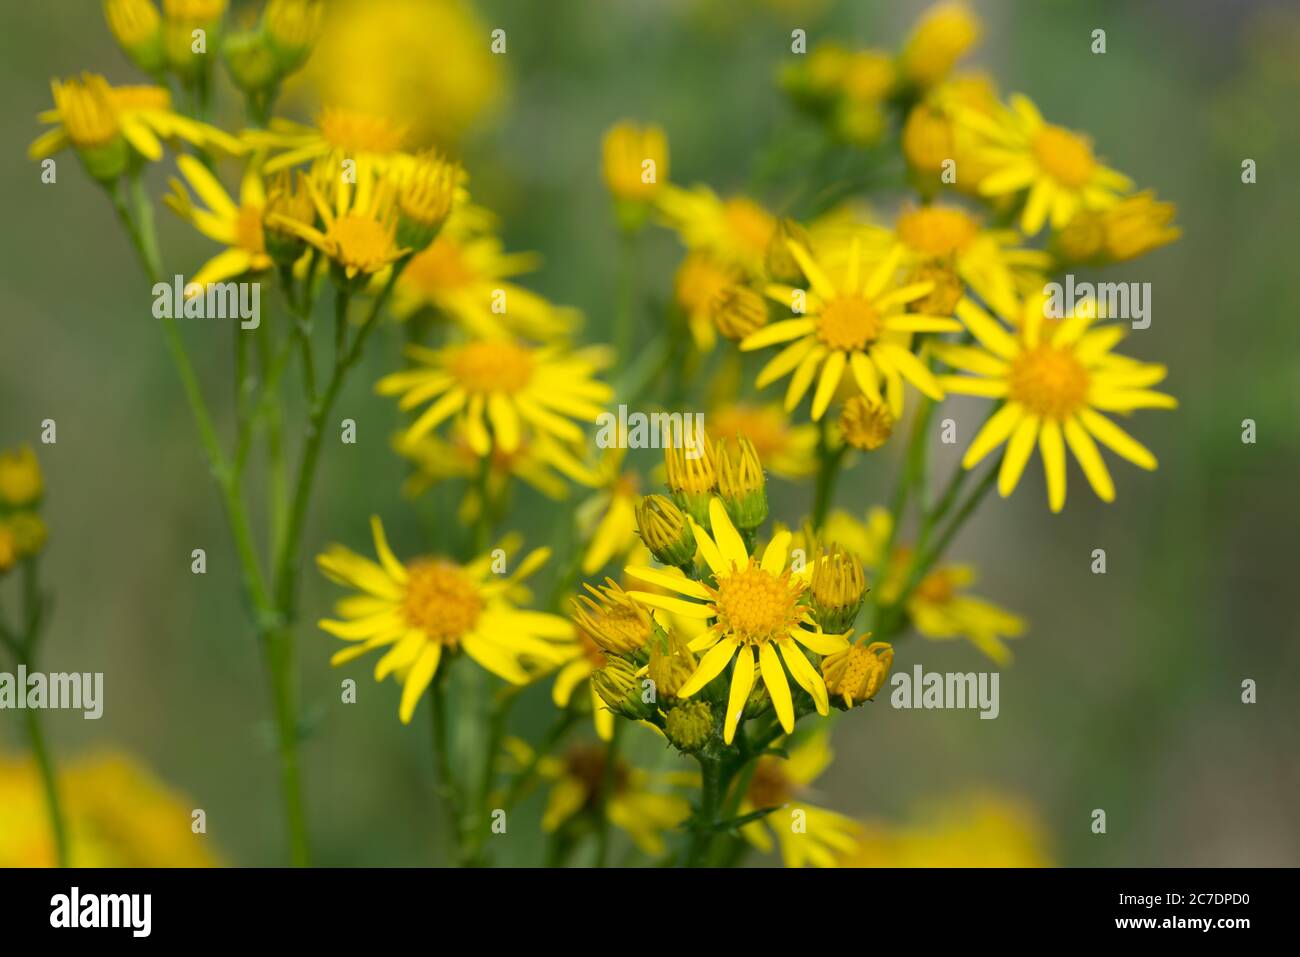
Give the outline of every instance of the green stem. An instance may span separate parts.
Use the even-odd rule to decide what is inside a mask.
[[[848,448],[847,444],[841,444],[835,451],[829,448],[828,437],[828,426],[824,425],[820,433],[818,446],[819,468],[815,484],[814,499],[811,519],[814,531],[820,531],[824,524],[834,496],[834,489],[840,473],[840,468]]]
[[[686,863],[686,867],[699,867],[705,864],[715,834],[712,827],[717,823],[722,789],[722,764],[720,759],[702,753],[697,755],[702,774],[702,785],[700,793],[700,803],[692,822],[693,828]]]
[[[602,777],[595,802],[597,841],[595,867],[604,867],[608,856],[609,837],[608,802],[613,790],[621,742],[621,732],[625,722],[615,721],[611,738],[607,745]]]
[[[463,862],[462,838],[462,801],[453,775],[447,729],[445,686],[449,669],[444,662],[430,687],[433,751],[438,782],[438,789],[444,814],[451,861],[458,864]]]
[[[45,741],[39,710],[29,708],[24,710],[28,740],[40,774],[55,844],[58,866],[62,868],[70,866],[70,851],[64,813],[52,761]],[[24,667],[30,667],[30,663],[24,662]]]

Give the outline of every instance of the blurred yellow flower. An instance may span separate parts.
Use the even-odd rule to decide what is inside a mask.
[[[177,156],[177,165],[185,179],[205,206],[196,206],[184,184],[174,177],[170,179],[171,192],[164,197],[165,203],[183,219],[210,239],[229,247],[206,263],[189,279],[189,283],[202,286],[270,268],[273,263],[266,250],[262,221],[268,200],[257,163],[250,163],[244,171],[237,204],[229,195],[218,179],[199,160],[189,155]]]
[[[807,866],[834,867],[840,857],[854,849],[861,832],[859,825],[847,816],[806,803],[800,796],[830,764],[833,758],[826,730],[823,726],[789,749],[789,757],[785,759],[768,755],[758,758],[753,775],[738,810],[739,817],[767,808],[777,809],[761,819],[745,824],[740,830],[747,841],[764,853],[773,850],[773,834],[785,866],[795,868]]]
[[[154,162],[163,156],[162,141],[184,141],[203,150],[219,149],[235,156],[245,150],[237,139],[216,128],[172,112],[169,91],[159,86],[110,86],[103,76],[86,72],[79,78],[52,81],[54,108],[37,115],[40,122],[53,125],[29,146],[27,155],[30,160],[42,160],[70,146],[76,150],[91,177],[108,182],[115,180],[126,170],[130,151]]]
[[[1117,195],[1134,187],[1127,177],[1099,163],[1088,140],[1080,134],[1046,122],[1030,99],[1018,94],[1010,98],[1010,109],[1000,110],[996,120],[969,108],[958,113],[958,120],[984,137],[984,142],[977,150],[977,157],[992,170],[980,183],[979,192],[988,198],[1028,192],[1020,220],[1021,231],[1030,236],[1037,234],[1048,221],[1055,228],[1064,227],[1079,209],[1103,209],[1116,203]]]
[[[795,480],[812,475],[817,469],[816,445],[818,440],[817,427],[810,423],[792,424],[779,403],[758,404],[746,402],[734,402],[717,406],[706,414],[707,429],[710,435],[719,439],[732,439],[742,434],[753,444],[759,458],[770,473],[788,480]]]
[[[502,64],[509,58],[491,53],[488,29],[465,0],[332,0],[327,6],[322,31],[314,53],[302,74],[304,81],[289,87],[294,95],[310,85],[320,102],[374,115],[402,118],[409,125],[411,146],[452,145],[469,126],[500,103],[505,85]]]
[[[43,478],[39,463],[33,450],[28,445],[14,450],[0,450],[0,502],[10,507],[21,507],[30,505],[39,500],[43,493]]]
[[[497,573],[494,556],[485,555],[464,566],[436,556],[401,563],[388,546],[379,518],[370,518],[378,564],[336,544],[317,557],[317,564],[328,579],[360,592],[341,600],[336,607],[339,619],[321,619],[317,624],[327,633],[355,644],[333,655],[332,664],[341,665],[379,647],[392,646],[379,660],[374,671],[377,682],[394,673],[403,686],[398,717],[408,724],[421,696],[434,679],[445,651],[449,656],[462,651],[486,670],[516,685],[532,681],[532,664],[557,665],[568,659],[567,646],[574,641],[573,626],[560,616],[515,608],[527,594],[520,584],[549,558],[549,549],[537,549],[522,559],[509,576]]]
[[[982,28],[979,20],[964,2],[940,3],[926,12],[905,44],[901,59],[902,70],[908,80],[922,87],[929,86],[946,78],[956,63],[978,42]]]
[[[616,447],[605,450],[593,476],[598,493],[580,507],[577,514],[579,526],[589,530],[589,543],[582,559],[581,570],[584,575],[592,574],[611,562],[624,560],[638,541],[635,507],[639,497],[639,479],[635,472],[622,470],[622,464],[626,454],[626,448]]]
[[[710,253],[716,261],[728,266],[738,266],[754,279],[762,276],[770,240],[777,227],[777,219],[757,202],[742,196],[723,200],[707,187],[698,185],[689,190],[665,182],[657,197],[657,206],[667,226],[677,232],[688,250],[698,250]]]
[[[483,218],[479,210],[455,213],[427,248],[413,256],[399,279],[393,295],[393,315],[404,320],[427,307],[461,325],[469,334],[486,337],[511,332],[546,343],[570,333],[579,325],[580,313],[572,308],[558,305],[508,279],[536,269],[540,258],[534,253],[506,253],[502,241],[475,221]]]
[[[604,135],[602,142],[602,171],[606,185],[615,200],[631,203],[645,203],[653,199],[669,175],[667,138],[662,128],[654,125],[641,126],[625,121],[611,126]]]
[[[1054,246],[1066,261],[1077,262],[1099,260],[1103,262],[1121,262],[1131,260],[1177,240],[1182,231],[1171,223],[1177,211],[1173,203],[1157,201],[1153,192],[1144,191],[1121,199],[1112,206],[1099,211],[1081,210],[1054,236]]]
[[[320,112],[315,128],[281,118],[273,119],[268,129],[247,129],[240,135],[248,147],[256,151],[276,154],[263,165],[267,175],[298,165],[324,159],[329,160],[331,178],[342,179],[344,174],[343,160],[354,160],[357,180],[374,173],[386,171],[392,166],[410,158],[403,149],[408,137],[408,127],[385,116],[331,105]]]
[[[110,751],[86,756],[67,762],[58,777],[69,829],[71,865],[78,867],[205,867],[221,865],[209,835],[191,832],[191,802],[162,783],[138,762],[125,754]],[[0,867],[54,867],[57,859],[40,778],[34,762],[27,757],[0,756]]]
[[[422,367],[391,374],[377,382],[376,391],[382,395],[403,395],[398,407],[407,410],[432,400],[432,405],[407,429],[406,440],[412,443],[454,416],[463,429],[472,449],[482,457],[495,448],[512,453],[531,433],[549,435],[564,443],[579,443],[583,438],[582,425],[595,424],[604,404],[614,396],[611,388],[593,377],[608,363],[608,350],[592,347],[572,352],[560,347],[535,347],[509,339],[482,338],[437,349],[413,346],[406,351]]]
[[[578,814],[595,812],[602,793],[605,814],[610,823],[627,833],[639,850],[650,856],[662,855],[667,850],[663,834],[678,827],[690,816],[690,805],[684,797],[659,792],[662,786],[694,780],[690,775],[663,773],[656,775],[617,759],[612,768],[608,766],[607,749],[603,746],[576,744],[561,757],[543,756],[536,762],[539,777],[551,784],[542,821],[543,830],[553,833]],[[528,765],[534,757],[531,747],[518,738],[508,738],[504,746],[520,766]]]
[[[913,822],[903,826],[893,826],[872,822],[863,826],[860,839],[851,850],[840,857],[838,864],[844,867],[949,867],[972,868],[1003,867],[1047,867],[1053,865],[1042,826],[1031,808],[1022,802],[995,794],[973,793],[953,797],[921,806],[912,814]]]

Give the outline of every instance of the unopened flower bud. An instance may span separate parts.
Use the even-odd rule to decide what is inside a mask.
[[[421,252],[431,244],[451,212],[460,175],[460,167],[440,157],[437,153],[431,151],[420,155],[400,174],[397,201],[399,214],[396,238],[400,247]]]
[[[824,632],[839,634],[850,630],[864,601],[868,589],[862,565],[857,556],[847,552],[834,544],[829,552],[818,557],[814,562],[809,589],[813,614]]]
[[[323,0],[269,0],[264,13],[263,22],[268,44],[275,57],[282,76],[292,73],[301,67],[310,54],[319,36],[323,12]]]
[[[859,395],[848,400],[844,405],[839,424],[845,440],[850,446],[865,451],[873,451],[882,447],[891,436],[894,422],[893,417],[885,403],[875,401]]]
[[[768,515],[768,505],[764,472],[756,450],[748,438],[737,435],[738,453],[731,453],[720,441],[716,455],[719,496],[729,516],[738,529],[751,531],[761,525]]]
[[[236,87],[246,93],[256,93],[270,89],[279,80],[279,67],[262,31],[248,30],[228,34],[222,41],[221,53],[228,72]]]
[[[142,70],[151,74],[158,74],[166,66],[166,55],[163,47],[161,17],[151,0],[104,0],[104,11],[110,30],[118,44],[133,62]]]
[[[615,655],[633,656],[641,652],[654,634],[654,624],[647,610],[638,603],[610,578],[604,586],[583,585],[589,593],[571,601],[571,617],[577,626],[590,637],[603,650]]]
[[[678,567],[688,566],[693,562],[697,546],[694,535],[686,516],[671,500],[661,495],[649,495],[641,498],[634,507],[638,531],[643,542],[657,560],[666,565]]]
[[[0,452],[0,502],[11,507],[25,507],[38,502],[43,492],[43,479],[38,460],[30,447],[25,446],[16,450]]]
[[[679,702],[665,714],[664,731],[669,741],[682,752],[696,752],[706,744],[714,728],[714,719],[712,709],[708,702],[696,697],[688,700]]]
[[[661,698],[675,699],[679,689],[686,683],[695,672],[697,665],[696,657],[690,649],[686,641],[675,634],[670,634],[666,642],[659,640],[652,642],[647,675],[655,684],[657,693]]]
[[[827,656],[822,661],[821,669],[828,692],[833,699],[837,697],[841,700],[835,701],[837,709],[847,710],[873,697],[884,684],[893,660],[893,649],[888,643],[879,642],[863,645],[871,635],[864,635],[846,649]]]
[[[591,681],[598,695],[613,712],[633,720],[643,720],[651,717],[656,710],[653,704],[645,700],[641,681],[637,678],[635,665],[623,658],[611,657],[604,668],[593,672]]]
[[[709,501],[717,486],[717,477],[712,447],[706,436],[697,434],[695,444],[686,448],[677,448],[668,443],[665,448],[665,459],[668,487],[676,504],[693,518],[698,525],[707,526]]]
[[[767,324],[768,316],[767,307],[762,295],[745,285],[733,284],[719,290],[709,303],[708,310],[716,327],[723,336],[732,341],[739,341]]]

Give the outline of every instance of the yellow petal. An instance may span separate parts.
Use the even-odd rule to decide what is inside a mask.
[[[714,496],[709,502],[709,515],[713,537],[724,560],[728,566],[726,570],[730,571],[732,565],[743,568],[748,562],[749,556],[744,541],[733,525],[720,499]]]
[[[1059,513],[1064,506],[1066,495],[1066,464],[1064,443],[1059,423],[1052,418],[1043,421],[1039,436],[1039,446],[1042,455],[1050,508],[1052,512]]]
[[[767,688],[779,721],[787,734],[794,730],[794,716],[792,699],[785,673],[775,651],[770,642],[765,642],[759,645],[761,671],[764,683]]]
[[[1008,497],[1016,486],[1032,452],[1040,423],[1040,418],[1036,415],[1026,413],[1016,426],[1004,455],[998,477],[998,489],[1002,497]]]
[[[432,681],[439,662],[442,648],[441,644],[431,642],[415,662],[407,676],[403,688],[399,710],[399,717],[403,724],[409,724],[419,699]]]
[[[723,671],[736,653],[738,646],[734,641],[724,639],[707,652],[699,663],[695,672],[681,687],[678,692],[678,698],[689,698],[697,692]]]
[[[746,702],[754,681],[754,665],[753,654],[749,647],[742,647],[736,657],[729,694],[727,710],[724,725],[724,741],[727,745],[732,743],[737,725],[743,713]]]

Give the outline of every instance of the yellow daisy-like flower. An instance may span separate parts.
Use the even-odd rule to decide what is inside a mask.
[[[707,187],[697,186],[688,190],[666,182],[656,196],[656,204],[666,224],[678,233],[682,242],[688,249],[708,252],[723,264],[738,266],[755,279],[762,276],[769,243],[777,227],[777,219],[758,203],[741,195],[724,200]]]
[[[1096,441],[1143,469],[1154,470],[1158,464],[1154,455],[1101,412],[1128,413],[1141,408],[1176,408],[1176,398],[1149,389],[1166,378],[1166,367],[1112,355],[1111,350],[1125,337],[1126,328],[1116,324],[1093,328],[1092,311],[1059,321],[1045,321],[1040,299],[1030,299],[1019,315],[1018,334],[1013,334],[983,309],[968,300],[959,306],[959,316],[978,342],[979,346],[937,345],[935,354],[945,363],[974,375],[943,377],[944,387],[952,392],[1005,400],[983,426],[962,458],[963,468],[972,469],[991,452],[1006,443],[998,478],[999,493],[1005,498],[1014,490],[1037,443],[1042,453],[1050,508],[1057,513],[1063,508],[1066,496],[1066,446],[1070,449],[1099,498],[1109,503],[1115,496],[1114,486]]]
[[[79,78],[52,81],[54,108],[38,115],[40,122],[53,125],[28,147],[28,159],[40,161],[70,146],[75,148],[93,177],[111,182],[125,170],[129,150],[153,162],[163,158],[162,141],[182,140],[202,149],[219,149],[235,156],[245,150],[239,141],[220,130],[172,112],[169,92],[161,86],[111,86],[103,76],[86,72]]]
[[[521,439],[519,447],[509,453],[496,446],[489,457],[485,491],[488,501],[498,501],[511,479],[520,480],[551,500],[560,501],[569,496],[569,481],[591,486],[598,480],[592,470],[583,464],[569,447],[548,435],[534,434]],[[482,473],[483,458],[471,447],[464,428],[454,428],[448,439],[427,433],[412,444],[399,434],[393,444],[394,449],[413,463],[417,470],[403,484],[403,492],[413,498],[422,495],[439,482],[454,479],[473,481]],[[479,518],[484,502],[479,489],[471,486],[462,495],[457,517],[467,527]]]
[[[810,423],[792,424],[779,403],[759,404],[736,402],[716,407],[706,415],[710,435],[719,439],[733,439],[743,435],[751,442],[765,468],[774,475],[790,480],[804,478],[815,473],[818,464],[816,449],[818,438],[817,427]]]
[[[177,157],[178,168],[205,207],[196,206],[184,184],[176,178],[169,180],[173,191],[163,199],[170,208],[204,235],[229,248],[205,263],[189,281],[193,284],[203,285],[271,268],[272,261],[266,250],[263,228],[263,219],[267,200],[262,178],[256,163],[247,167],[241,182],[238,202],[232,199],[217,178],[194,156],[182,155]]]
[[[838,859],[856,846],[861,836],[861,828],[855,821],[836,812],[810,805],[800,799],[800,795],[831,763],[833,756],[826,731],[819,730],[791,748],[787,759],[766,755],[758,759],[748,788],[738,810],[740,817],[768,807],[778,809],[760,820],[743,825],[740,831],[747,841],[764,853],[773,850],[773,834],[786,867],[836,867]],[[793,826],[796,813],[803,827]]]
[[[796,574],[787,567],[791,533],[778,531],[756,562],[717,497],[709,502],[711,534],[692,520],[692,528],[700,553],[714,577],[715,586],[660,569],[630,566],[625,572],[633,579],[666,588],[695,602],[644,591],[629,592],[637,600],[650,607],[713,624],[690,640],[693,652],[706,651],[695,673],[677,693],[680,698],[691,697],[724,671],[734,658],[724,729],[724,742],[731,743],[758,670],[771,698],[778,719],[788,734],[794,728],[795,714],[786,672],[811,696],[819,713],[828,714],[828,697],[824,680],[798,645],[824,656],[847,647],[845,637],[806,630],[802,625],[815,625],[804,599],[808,584],[808,571]]]
[[[962,294],[962,283],[974,289],[982,298],[995,303],[1004,303],[1016,295],[1019,289],[1035,281],[1041,286],[1041,275],[1051,264],[1051,256],[1039,250],[1019,248],[1020,236],[1015,230],[986,230],[974,215],[957,206],[936,203],[925,206],[904,208],[897,218],[893,237],[905,248],[903,263],[912,267],[914,279],[933,278],[937,289],[918,304],[950,316]],[[938,272],[929,271],[937,266],[950,268],[960,282],[952,284],[951,294],[941,294],[942,281]]]
[[[652,200],[669,175],[667,138],[662,128],[654,125],[642,127],[627,121],[610,126],[602,140],[602,171],[607,188],[616,200],[634,203],[644,203]]]
[[[323,229],[272,211],[266,218],[267,224],[297,237],[325,254],[339,274],[349,281],[364,281],[390,266],[409,251],[397,243],[397,211],[395,201],[395,185],[391,179],[360,174],[355,185],[342,180],[323,163],[305,181]]]
[[[500,335],[504,330],[545,342],[570,334],[582,318],[577,310],[555,304],[508,279],[537,269],[539,257],[532,253],[506,253],[501,239],[477,227],[473,220],[483,216],[479,210],[454,213],[431,244],[413,257],[401,275],[393,294],[393,314],[404,321],[422,309],[431,308],[477,336]]]
[[[937,563],[915,588],[905,607],[913,626],[925,638],[937,640],[964,638],[998,664],[1008,664],[1012,657],[1004,639],[1021,637],[1027,628],[1024,619],[988,600],[971,594],[966,590],[976,581],[977,573],[972,565]],[[873,574],[881,567],[893,526],[893,519],[888,509],[877,506],[868,510],[865,522],[841,510],[831,511],[823,530],[823,537],[858,555],[866,569]],[[897,601],[905,585],[913,552],[909,545],[894,546],[886,578],[875,583],[880,604],[887,606]]]
[[[340,107],[327,107],[319,114],[315,128],[280,118],[274,119],[267,130],[253,129],[244,131],[240,137],[255,151],[277,154],[265,163],[267,175],[301,164],[309,164],[321,159],[328,159],[334,168],[331,173],[341,174],[341,162],[346,159],[355,161],[358,181],[366,174],[385,171],[390,167],[408,162],[411,156],[403,150],[409,128],[384,116]]]
[[[927,282],[894,286],[902,255],[901,247],[893,248],[863,282],[860,241],[854,237],[846,269],[840,281],[834,282],[819,262],[799,243],[788,244],[812,288],[806,291],[779,284],[768,285],[768,295],[789,307],[804,299],[803,315],[767,326],[743,340],[740,349],[749,351],[780,343],[790,343],[760,371],[757,381],[759,389],[793,372],[784,401],[787,412],[794,409],[818,378],[812,402],[813,421],[822,418],[847,368],[859,390],[873,400],[881,402],[881,378],[885,383],[885,393],[895,417],[902,415],[904,378],[932,399],[942,399],[944,390],[929,369],[909,348],[912,333],[961,331],[961,324],[951,318],[906,312],[907,304],[930,294],[934,284]]]
[[[717,328],[714,322],[714,308],[720,297],[736,284],[743,281],[746,274],[740,266],[725,262],[708,252],[694,251],[687,254],[679,266],[674,278],[674,299],[686,315],[688,326],[697,349],[702,352],[709,352],[716,343]]]
[[[435,349],[413,346],[406,353],[423,367],[391,374],[375,385],[379,395],[403,395],[398,406],[405,411],[429,401],[433,402],[406,432],[406,441],[414,442],[454,416],[464,429],[471,448],[482,457],[497,448],[507,452],[515,451],[530,434],[550,435],[561,442],[580,443],[584,434],[580,424],[594,423],[614,391],[593,376],[609,362],[607,349],[589,348],[570,352],[558,346],[535,347],[507,339],[483,338]]]
[[[626,456],[626,448],[617,447],[605,450],[594,476],[599,493],[579,508],[578,517],[579,525],[592,529],[588,546],[582,561],[581,570],[584,575],[591,575],[612,561],[626,558],[638,541],[635,509],[640,496],[640,482],[636,473],[623,471],[622,464]]]
[[[690,815],[690,803],[681,796],[661,792],[665,786],[698,784],[697,775],[678,773],[655,774],[633,766],[620,759],[609,768],[607,747],[590,744],[576,744],[560,757],[545,755],[537,761],[536,769],[539,777],[551,783],[542,821],[543,830],[551,834],[579,814],[594,812],[602,795],[606,817],[610,823],[626,833],[642,853],[654,857],[664,854],[667,848],[663,835],[681,825]],[[534,756],[531,747],[518,738],[508,738],[504,745],[515,762],[524,767]]]
[[[952,867],[972,868],[1053,866],[1043,829],[1033,809],[1016,800],[990,793],[972,793],[955,795],[917,810],[912,822],[904,826],[890,826],[872,823],[861,827],[859,841],[837,861],[840,867]]]
[[[185,868],[221,866],[223,862],[213,850],[212,836],[192,832],[193,797],[176,792],[133,757],[121,752],[103,751],[62,762],[58,774],[68,831],[72,867],[152,867]],[[58,854],[51,831],[40,772],[33,758],[0,753],[0,862],[0,867],[55,867]]]
[[[29,445],[10,450],[0,450],[0,503],[13,507],[24,507],[39,501],[43,493],[44,483],[38,459]]]
[[[1178,239],[1182,235],[1179,228],[1171,223],[1177,211],[1172,203],[1157,201],[1153,192],[1145,191],[1121,199],[1114,205],[1102,211],[1081,210],[1055,235],[1053,245],[1065,260],[1078,262],[1098,260],[1104,262],[1121,262],[1131,260]]]
[[[994,170],[980,181],[980,194],[990,198],[1029,191],[1019,224],[1026,235],[1036,235],[1049,220],[1054,228],[1063,227],[1080,208],[1099,209],[1113,205],[1118,195],[1133,188],[1132,180],[1098,162],[1090,142],[1082,135],[1046,122],[1032,102],[1022,94],[1010,97],[1010,110],[1002,110],[996,120],[974,110],[961,111],[959,120],[982,134],[987,142],[977,151],[981,162],[987,163]]]
[[[388,546],[379,518],[370,518],[378,564],[337,544],[316,558],[327,578],[361,592],[340,601],[335,608],[341,619],[321,619],[318,626],[333,636],[355,643],[332,656],[331,663],[339,666],[377,648],[391,646],[375,665],[376,681],[395,673],[403,685],[399,713],[402,723],[409,723],[420,698],[433,680],[444,654],[463,652],[486,670],[518,686],[532,681],[531,666],[535,663],[551,667],[567,660],[574,633],[572,624],[559,616],[515,608],[516,601],[526,594],[519,584],[547,560],[550,550],[541,547],[523,558],[509,577],[493,573],[493,557],[487,554],[464,566],[444,558],[422,558],[402,564]]]

